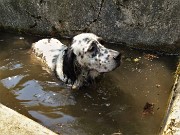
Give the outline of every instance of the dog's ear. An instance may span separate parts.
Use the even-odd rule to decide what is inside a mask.
[[[63,60],[63,72],[67,77],[67,78],[71,80],[71,83],[74,83],[77,78],[76,69],[75,65],[76,55],[74,53],[72,48],[68,48],[65,52]]]
[[[76,55],[74,53],[72,48],[68,48],[67,53],[66,51],[67,57],[67,61],[69,64],[73,64],[73,62],[76,57]]]

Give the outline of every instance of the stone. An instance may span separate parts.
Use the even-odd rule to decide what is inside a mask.
[[[1,0],[0,5],[0,10],[1,14],[0,19],[0,27],[7,29],[14,29],[23,32],[34,34],[43,35],[47,35],[65,37],[71,37],[80,33],[85,32],[91,32],[103,37],[106,41],[110,42],[121,43],[118,45],[126,45],[147,50],[151,50],[160,51],[179,54],[180,48],[180,1],[178,0],[109,0],[78,0],[74,1],[68,0],[52,0],[30,0]]]

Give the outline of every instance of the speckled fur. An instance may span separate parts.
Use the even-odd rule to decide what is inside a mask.
[[[66,47],[68,46],[62,44],[59,40],[53,38],[49,39],[44,39],[40,40],[32,45],[32,49],[35,55],[41,59],[49,68],[52,71],[56,74],[57,78],[58,78],[73,88],[78,88],[84,85],[89,79],[93,80],[94,79],[101,73],[112,71],[120,65],[120,57],[121,59],[120,53],[114,50],[108,49],[104,47],[101,43],[101,38],[91,33],[83,33],[74,37],[73,40],[72,44],[70,47]]]

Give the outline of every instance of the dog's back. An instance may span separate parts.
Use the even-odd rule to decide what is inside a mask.
[[[32,48],[33,51],[38,58],[40,58],[40,60],[47,64],[48,67],[53,71],[55,67],[56,63],[56,61],[59,55],[62,56],[63,56],[64,50],[68,49],[67,48],[67,46],[63,45],[59,40],[52,38],[50,39],[44,39],[40,40],[37,42],[33,43]]]

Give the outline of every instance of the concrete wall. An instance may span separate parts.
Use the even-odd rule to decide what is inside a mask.
[[[172,92],[169,103],[165,118],[164,117],[164,121],[162,127],[161,134],[164,135],[180,135],[180,61],[179,59],[179,64],[176,72],[177,76],[176,74],[176,80],[174,86],[172,90]]]
[[[174,52],[179,53],[180,47],[180,0],[74,0],[76,1],[68,0],[0,0],[0,27],[11,28],[21,31],[24,31],[30,33],[54,35],[67,36],[72,36],[84,32],[92,32],[104,38],[108,41],[125,43],[128,45],[139,48],[148,49],[160,50],[168,52]]]
[[[7,107],[1,104],[0,105],[0,135],[57,135],[57,134],[53,132],[39,124],[22,115]]]

